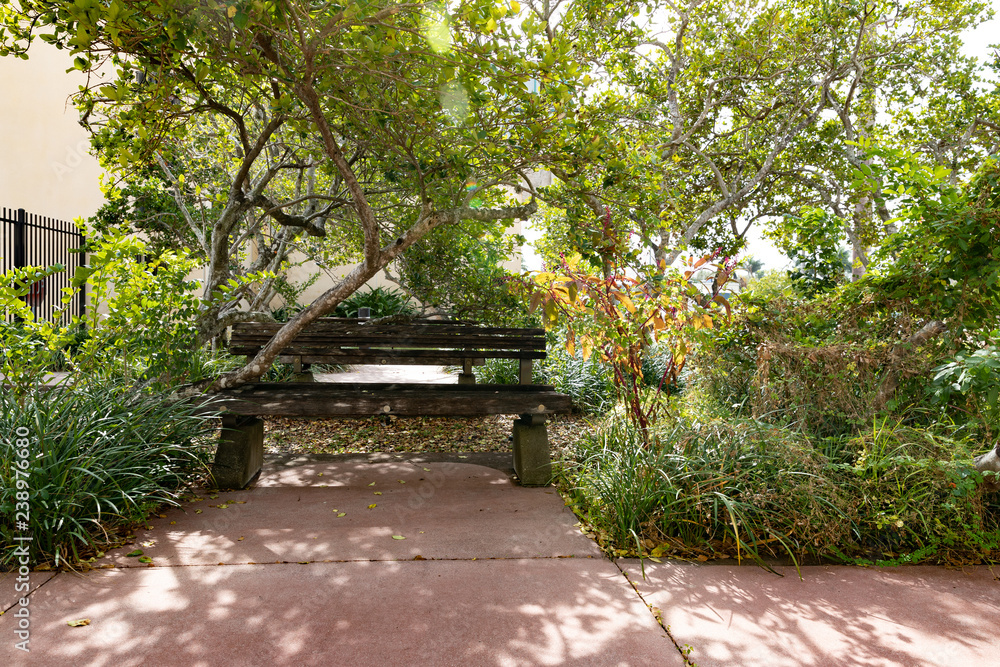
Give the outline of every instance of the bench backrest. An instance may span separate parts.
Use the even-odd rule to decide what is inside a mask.
[[[437,320],[417,320],[401,324],[389,324],[350,318],[321,318],[308,326],[282,351],[279,358],[285,362],[352,364],[412,364],[445,365],[481,364],[487,358],[531,360],[545,358],[545,337],[543,329],[487,327]],[[239,355],[254,355],[266,344],[282,325],[278,323],[240,323],[233,327],[229,352]]]

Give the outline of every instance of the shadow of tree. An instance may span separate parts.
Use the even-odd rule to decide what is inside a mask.
[[[765,665],[769,667],[813,665],[853,665],[962,666],[1000,664],[996,622],[1000,617],[1000,573],[986,566],[959,571],[927,566],[870,569],[834,566],[804,566],[801,581],[793,567],[776,567],[784,577],[778,577],[757,567],[645,562],[645,580],[637,561],[620,561],[623,568],[648,603],[663,609],[663,619],[679,644],[694,647],[690,658],[702,667],[714,665]]]

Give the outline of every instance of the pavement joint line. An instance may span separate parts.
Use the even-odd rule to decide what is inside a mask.
[[[39,589],[55,579],[62,571],[56,571],[47,580],[36,586],[24,596],[29,598]],[[0,611],[0,616],[5,614],[18,604],[19,599],[1,610]]]
[[[390,563],[413,562],[463,562],[486,561],[566,560],[574,560],[595,559],[593,555],[578,556],[570,555],[560,556],[530,556],[455,558],[426,557],[418,559],[413,558],[381,559],[337,559],[298,561],[263,561],[175,564],[158,565],[154,563],[141,566],[123,566],[115,565],[111,567],[101,566],[91,568],[86,573],[102,570],[134,570],[197,567],[223,567],[253,565],[296,565],[342,563]]]
[[[631,587],[653,616],[658,625],[662,628],[680,654],[686,666],[691,667],[697,667],[696,663],[690,660],[689,656],[679,644],[671,632],[669,626],[665,625],[662,618],[662,609],[660,615],[652,610],[656,609],[651,603],[647,602],[645,598],[639,590],[637,585],[622,567],[617,560],[611,560]]]

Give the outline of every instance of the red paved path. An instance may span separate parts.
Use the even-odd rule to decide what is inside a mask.
[[[0,617],[0,665],[410,665],[683,665],[685,660],[646,606],[659,608],[674,638],[698,665],[882,665],[980,667],[1000,666],[1000,570],[925,568],[866,569],[837,567],[803,568],[803,581],[788,567],[781,578],[758,568],[645,562],[645,580],[637,561],[608,562],[575,526],[575,520],[554,490],[517,488],[498,470],[465,463],[361,462],[356,460],[267,469],[256,488],[191,503],[151,522],[152,529],[136,535],[138,544],[108,555],[102,563],[118,566],[81,575],[32,573],[30,655],[14,649],[17,620],[10,612]],[[0,605],[9,609],[16,601],[14,574],[0,576]],[[152,568],[123,555],[137,546],[154,559]],[[87,627],[68,627],[67,620],[91,619]]]

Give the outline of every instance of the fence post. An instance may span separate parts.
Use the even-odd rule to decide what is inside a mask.
[[[78,296],[79,317],[84,326],[86,326],[86,320],[85,316],[86,312],[87,294],[87,286],[86,283],[80,286]],[[86,239],[81,231],[78,235],[80,252],[79,253],[78,267],[83,268],[86,264]],[[74,274],[70,274],[71,281]]]
[[[14,235],[13,260],[15,269],[22,268],[27,265],[26,252],[26,211],[23,209],[18,209],[14,223]]]

